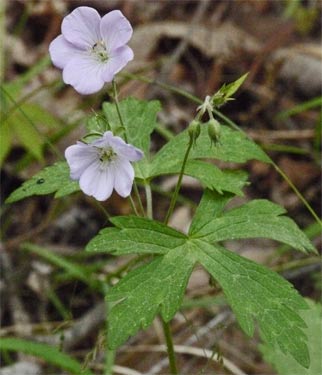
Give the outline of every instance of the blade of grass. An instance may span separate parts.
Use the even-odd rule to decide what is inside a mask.
[[[21,352],[41,358],[50,364],[57,366],[57,367],[67,371],[72,374],[79,375],[94,375],[89,369],[84,369],[80,363],[73,358],[66,354],[61,352],[56,348],[42,343],[38,343],[27,340],[16,338],[1,338],[0,343],[0,350],[5,351],[12,351]]]

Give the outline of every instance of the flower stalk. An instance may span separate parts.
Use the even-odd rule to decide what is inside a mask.
[[[194,143],[193,137],[190,137],[189,142],[183,161],[179,176],[174,193],[172,197],[168,211],[165,218],[164,223],[165,224],[167,225],[172,214],[174,210],[178,196],[182,181],[186,164],[188,159],[189,154]]]

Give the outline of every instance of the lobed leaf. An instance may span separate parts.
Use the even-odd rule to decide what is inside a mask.
[[[221,215],[225,206],[234,196],[234,195],[230,193],[226,193],[222,195],[218,194],[217,192],[212,190],[206,189],[194,215],[189,229],[189,235],[191,236],[198,232],[203,227],[212,220],[217,217]]]
[[[99,234],[90,241],[86,248],[87,251],[100,252],[107,252],[116,255],[121,255],[133,253],[142,254],[165,254],[173,249],[184,245],[186,236],[163,224],[153,220],[133,216],[114,217],[110,220],[116,227],[103,229]]]
[[[201,132],[194,148],[190,151],[189,159],[207,158],[223,160],[228,162],[243,163],[249,160],[256,159],[268,163],[272,162],[263,150],[242,133],[231,129],[221,124],[221,135],[220,142],[214,147],[209,138],[207,129],[209,124],[203,124],[201,127]],[[182,164],[184,156],[189,140],[188,130],[185,130],[173,138],[156,154],[152,160],[150,168],[150,176],[153,177],[170,173],[174,168],[178,169]]]
[[[150,140],[150,136],[157,124],[156,121],[156,117],[161,108],[160,102],[155,100],[149,101],[140,100],[130,97],[123,100],[119,103],[120,110],[126,133],[128,142],[144,151],[145,155],[149,152]],[[112,128],[116,128],[121,126],[115,104],[113,103],[103,102],[103,110],[104,114]]]
[[[262,352],[266,361],[272,364],[280,375],[315,375],[322,374],[322,365],[321,356],[322,350],[321,331],[322,307],[320,303],[315,303],[314,301],[307,299],[307,303],[311,309],[302,311],[300,313],[307,326],[304,330],[308,338],[308,347],[311,360],[310,365],[307,369],[302,367],[292,356],[285,354],[266,344],[260,345],[261,352]]]
[[[266,343],[273,347],[279,347],[283,353],[288,353],[300,364],[308,368],[310,360],[306,343],[307,338],[303,330],[306,326],[305,323],[299,315],[297,310],[303,310],[307,308],[305,301],[290,284],[276,273],[264,267],[216,245],[216,247],[203,240],[193,240],[198,260],[219,283],[224,291],[225,295],[235,314],[242,329],[251,337],[254,332],[254,320],[258,323],[261,336]]]
[[[79,190],[78,182],[70,180],[70,175],[69,168],[66,162],[58,162],[51,166],[45,168],[41,171],[35,175],[29,180],[24,182],[20,187],[10,194],[10,196],[6,199],[6,203],[12,203],[33,195],[44,195],[48,194],[55,193],[55,197],[61,197],[63,196]]]
[[[283,215],[286,212],[284,208],[267,200],[254,200],[239,207],[226,212],[203,225],[194,236],[201,238],[210,242],[216,242],[234,239],[257,238],[269,238],[289,245],[296,249],[305,252],[316,252],[314,247],[304,233],[298,227],[293,220]]]
[[[189,252],[187,248],[181,246],[169,251],[166,255],[158,257],[148,264],[136,269],[128,274],[115,286],[107,293],[107,300],[111,301],[122,300],[112,307],[109,313],[108,335],[110,348],[114,349],[123,344],[130,335],[134,335],[140,328],[147,328],[152,322],[156,315],[160,313],[165,321],[169,321],[180,307],[183,299],[184,292],[195,262],[193,254]]]

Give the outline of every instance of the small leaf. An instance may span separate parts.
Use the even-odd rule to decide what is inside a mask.
[[[121,255],[134,253],[141,254],[164,254],[174,248],[182,246],[185,242],[186,236],[161,223],[147,219],[129,216],[111,218],[112,223],[118,228],[106,228],[100,231],[99,235],[93,238],[86,247],[86,251],[107,252],[116,255]]]
[[[0,350],[15,351],[19,353],[21,352],[26,354],[35,356],[43,359],[48,363],[53,365],[72,374],[79,375],[94,375],[89,369],[84,369],[80,363],[73,358],[66,354],[60,351],[56,348],[43,343],[31,342],[33,341],[16,338],[1,338],[0,343]]]
[[[198,260],[219,283],[222,287],[228,301],[235,313],[241,327],[250,337],[254,333],[254,320],[258,322],[261,336],[265,343],[273,347],[279,346],[283,353],[289,353],[299,363],[307,368],[310,362],[309,354],[306,344],[307,338],[303,331],[306,326],[304,322],[298,314],[299,310],[308,308],[305,301],[297,292],[291,284],[277,274],[264,267],[216,245],[216,247],[202,240],[193,240],[192,242],[196,249]]]
[[[56,196],[60,196],[66,195],[79,190],[78,182],[73,181],[70,179],[70,175],[69,168],[66,162],[58,162],[51,166],[47,167],[38,173],[29,180],[23,183],[20,187],[10,194],[10,196],[6,199],[6,203],[12,203],[33,195],[45,195],[53,193],[56,193]]]
[[[224,213],[219,217],[213,219],[203,226],[194,236],[202,238],[210,242],[215,242],[234,239],[257,238],[269,238],[289,245],[296,249],[305,252],[316,252],[314,247],[306,236],[291,219],[283,215],[285,213],[285,209],[267,200],[254,200],[248,203]]]
[[[111,308],[109,315],[108,336],[108,346],[113,349],[123,344],[130,335],[134,335],[140,328],[147,328],[159,312],[165,321],[169,321],[175,314],[181,304],[186,286],[195,262],[193,256],[188,250],[180,247],[170,251],[164,256],[159,256],[150,263],[140,267],[128,274],[115,286],[107,293],[107,300],[111,301],[122,300]]]
[[[310,366],[306,369],[301,366],[294,358],[279,351],[266,344],[260,346],[261,351],[263,354],[266,361],[272,364],[280,375],[315,375],[322,374],[322,366],[321,355],[322,351],[321,330],[322,307],[320,303],[316,303],[311,300],[306,300],[310,308],[309,310],[301,311],[300,314],[308,327],[304,330],[308,338],[308,347],[311,361],[310,362]]]
[[[232,98],[231,98],[244,82],[246,79],[249,73],[245,74],[235,81],[228,84],[225,84],[213,95],[212,100],[214,105],[216,106],[220,106],[230,100],[232,100]]]

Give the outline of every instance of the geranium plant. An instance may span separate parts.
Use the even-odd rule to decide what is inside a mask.
[[[256,323],[265,345],[292,356],[301,366],[308,367],[310,360],[304,330],[305,324],[299,313],[307,308],[306,302],[287,280],[266,267],[249,260],[226,248],[225,241],[252,238],[269,238],[283,243],[303,252],[315,252],[314,247],[292,219],[287,216],[284,208],[267,200],[257,199],[227,210],[227,204],[237,196],[242,196],[247,177],[246,172],[220,169],[211,160],[240,163],[253,159],[270,164],[271,160],[263,150],[241,132],[230,127],[217,117],[219,107],[229,101],[245,79],[246,75],[222,88],[212,95],[208,95],[200,106],[196,108],[196,115],[181,133],[176,135],[154,154],[150,153],[150,137],[157,125],[157,115],[161,108],[160,101],[144,101],[130,97],[118,102],[115,76],[133,57],[133,51],[126,45],[132,34],[132,27],[120,11],[112,11],[101,18],[97,11],[88,7],[79,7],[64,19],[61,34],[50,44],[50,54],[54,65],[63,70],[63,80],[81,94],[89,94],[102,90],[104,83],[111,83],[114,102],[103,102],[101,116],[93,115],[88,124],[88,134],[65,150],[66,160],[47,167],[12,193],[6,201],[11,203],[32,195],[54,194],[57,198],[80,191],[99,201],[110,199],[113,189],[122,197],[130,199],[132,215],[109,217],[109,223],[87,244],[86,251],[120,256],[130,254],[138,255],[137,259],[115,285],[106,284],[104,289],[109,306],[107,344],[109,348],[116,349],[139,331],[149,327],[156,316],[161,315],[167,346],[171,372],[178,373],[171,335],[170,322],[180,308],[190,275],[197,264],[201,265],[221,287],[243,331],[252,337]],[[177,203],[183,175],[191,176],[200,181],[204,191],[187,233],[182,233],[168,225]],[[165,175],[178,175],[178,180],[169,202],[169,207],[162,222],[154,219],[151,181]]]

